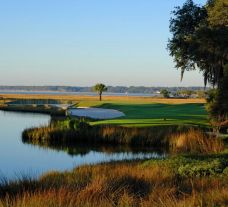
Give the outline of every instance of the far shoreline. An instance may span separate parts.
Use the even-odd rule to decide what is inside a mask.
[[[132,103],[140,103],[141,101],[151,103],[162,103],[173,104],[194,103],[206,103],[205,99],[201,98],[165,98],[159,97],[135,96],[104,96],[102,102],[109,101],[132,101]],[[5,99],[46,99],[61,100],[65,100],[74,101],[72,100],[79,101],[98,101],[98,97],[96,96],[86,95],[56,94],[25,94],[9,93],[1,93],[0,91],[0,98]]]

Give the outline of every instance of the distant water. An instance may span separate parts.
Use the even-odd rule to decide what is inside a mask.
[[[92,96],[96,96],[98,95],[94,92],[68,92],[50,91],[0,91],[0,94],[21,94],[42,95],[77,95]],[[132,97],[136,96],[143,97],[152,97],[159,96],[159,94],[154,94],[156,93],[151,94],[147,93],[116,93],[104,92],[103,95],[106,96],[128,96]]]
[[[49,115],[34,114],[30,113],[8,112],[0,111],[0,178],[5,177],[10,179],[19,177],[22,175],[38,176],[45,172],[52,170],[60,170],[60,171],[72,169],[73,167],[85,164],[91,164],[103,162],[107,162],[113,160],[123,160],[164,157],[166,155],[162,152],[158,152],[152,149],[133,149],[124,147],[106,147],[102,146],[96,147],[84,146],[76,145],[78,146],[66,145],[53,145],[49,146],[45,143],[34,144],[30,143],[22,143],[21,134],[24,129],[30,127],[44,125],[48,123],[50,119]]]

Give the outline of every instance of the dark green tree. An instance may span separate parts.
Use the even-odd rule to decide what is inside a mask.
[[[207,95],[207,109],[211,117],[211,120],[217,122],[222,122],[226,120],[228,120],[228,65],[226,65],[223,78],[221,81],[220,87],[219,90],[213,89],[215,90],[210,90]]]
[[[99,96],[99,99],[101,102],[102,98],[102,93],[105,91],[107,91],[107,87],[103,84],[101,83],[96,84],[93,88],[93,90],[97,92]]]
[[[173,37],[169,40],[168,47],[171,56],[173,56],[176,63],[176,67],[181,69],[181,80],[185,71],[193,70],[198,69],[203,73],[204,76],[205,86],[208,82],[214,86],[219,86],[220,82],[223,77],[224,68],[227,63],[228,56],[227,55],[228,35],[228,31],[225,25],[214,26],[208,19],[208,11],[212,12],[216,1],[211,1],[206,5],[202,7],[197,5],[191,0],[187,0],[183,7],[177,7],[173,12],[173,17],[170,21],[170,30],[173,35]]]
[[[168,90],[164,89],[163,88],[160,92],[163,96],[165,98],[169,98],[170,92]]]
[[[178,92],[179,94],[187,98],[191,98],[190,97],[194,92],[191,90],[182,90]]]
[[[200,90],[196,91],[197,98],[206,98],[206,91],[204,90]]]
[[[181,69],[181,80],[185,71],[200,69],[204,77],[205,86],[208,83],[215,87],[216,91],[213,97],[212,101],[208,101],[208,110],[212,119],[223,121],[227,119],[227,110],[228,102],[224,100],[227,92],[224,87],[228,85],[228,81],[225,76],[225,72],[228,62],[228,8],[225,0],[209,0],[205,6],[198,6],[191,0],[187,0],[185,4],[181,7],[178,7],[172,12],[173,16],[170,21],[170,29],[172,36],[168,43],[168,49],[176,64],[176,67]]]
[[[215,27],[222,26],[222,27],[225,26],[227,27],[228,25],[228,1],[226,0],[209,0],[208,3],[207,7],[208,17],[208,21],[211,26]]]

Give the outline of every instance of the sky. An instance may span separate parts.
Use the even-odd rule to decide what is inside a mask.
[[[58,85],[81,86],[91,86],[98,82],[104,83],[108,85],[135,86],[203,86],[202,74],[196,71],[186,73],[182,82],[180,82],[180,71],[176,69],[172,58],[166,48],[168,39],[171,35],[169,32],[169,26],[170,12],[177,6],[183,5],[186,0],[70,0],[0,0],[0,85]],[[198,4],[205,4],[206,0],[194,0]]]

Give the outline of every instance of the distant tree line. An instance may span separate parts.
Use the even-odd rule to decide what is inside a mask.
[[[127,87],[125,86],[107,86],[107,92],[114,93],[136,93],[149,94],[153,94],[159,92],[164,89],[167,90],[172,93],[177,93],[180,91],[192,91],[194,92],[199,91],[203,91],[205,87],[154,87],[134,86]],[[88,87],[68,86],[0,86],[0,91],[42,91],[63,92],[94,92],[93,87]]]

